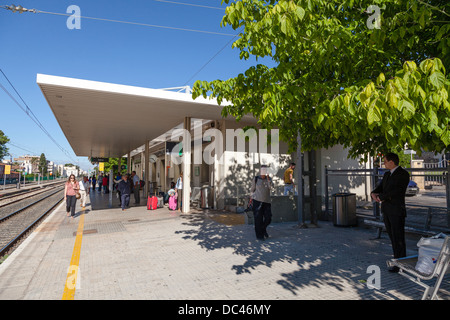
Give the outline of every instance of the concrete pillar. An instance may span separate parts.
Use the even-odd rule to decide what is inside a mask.
[[[182,212],[187,214],[190,210],[190,191],[191,169],[191,139],[190,135],[191,125],[191,117],[185,117],[183,126],[184,130],[183,139],[183,145],[182,168],[183,174],[182,179],[183,183],[182,196]]]
[[[127,172],[125,173],[131,173],[131,156],[130,152],[128,152],[127,165]]]
[[[416,176],[412,176],[411,179],[412,180],[416,182],[418,186],[421,190],[424,190],[425,186],[425,181],[424,172],[415,172],[416,174]],[[411,160],[411,168],[415,168],[413,169],[420,168],[424,168],[424,160]]]
[[[145,183],[144,188],[144,196],[143,194],[144,200],[146,200],[148,196],[149,186],[149,170],[150,172],[149,165],[149,142],[150,141],[146,140],[145,145],[145,151],[144,162],[145,160],[144,169],[144,175],[143,179]]]
[[[298,133],[297,140],[297,156],[296,163],[297,175],[296,179],[298,191],[297,204],[298,223],[298,227],[303,228],[306,226],[305,221],[303,201],[304,188],[303,181],[303,163],[301,147],[302,147],[302,142],[300,133]]]
[[[113,184],[114,174],[112,169],[111,168],[109,172],[109,176],[108,183],[109,181],[109,186],[107,186],[108,190],[109,190],[109,207],[112,208],[112,204]]]

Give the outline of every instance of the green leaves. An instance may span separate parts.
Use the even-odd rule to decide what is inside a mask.
[[[413,116],[416,109],[415,108],[413,104],[413,103],[408,100],[401,100],[399,104],[398,103],[398,108],[402,113],[402,115],[405,120],[409,120]]]
[[[294,10],[294,12],[298,19],[301,20],[304,18],[305,14],[306,11],[301,7],[300,6],[296,6]]]
[[[434,86],[437,89],[439,89],[443,87],[445,81],[445,77],[441,72],[437,71],[437,72],[432,73],[429,78],[429,80],[430,84]]]
[[[376,105],[376,103],[372,103],[370,107],[367,116],[367,123],[368,123],[370,127],[374,122],[378,122],[382,120],[382,116],[380,110]]]
[[[6,145],[10,140],[4,133],[1,129],[0,132],[0,160],[1,160],[10,153],[8,153],[8,147],[7,149]]]
[[[361,132],[360,128],[364,126],[370,134],[366,138],[381,137],[385,140],[384,147],[390,149],[403,145],[407,142],[415,151],[423,148],[439,152],[449,147],[448,127],[450,122],[449,84],[442,72],[442,62],[438,59],[427,59],[421,63],[422,68],[418,69],[413,61],[405,62],[401,71],[397,72],[397,76],[387,82],[386,88],[379,86],[375,87],[372,81],[364,87],[347,89],[345,94],[330,101],[328,109],[332,117],[327,120],[337,123],[343,123],[350,118],[346,123],[347,132],[340,137],[348,139],[357,135]],[[364,107],[356,115],[348,106],[359,104]],[[331,111],[338,109],[342,99],[342,108],[339,114]],[[382,76],[380,75],[377,82],[381,84]],[[353,98],[349,99],[351,92]],[[362,119],[360,115],[366,115]],[[429,139],[430,135],[434,139]]]
[[[341,144],[350,147],[350,155],[356,156],[360,154],[403,147],[405,142],[418,151],[422,148],[439,152],[448,147],[450,114],[449,92],[450,82],[446,70],[450,65],[450,26],[445,2],[434,2],[431,6],[419,0],[221,0],[229,5],[221,25],[244,29],[237,40],[233,43],[233,47],[239,50],[241,59],[269,57],[277,64],[273,68],[257,65],[231,79],[206,82],[197,80],[193,89],[193,97],[210,95],[220,102],[227,100],[233,104],[224,107],[223,116],[232,115],[239,121],[246,113],[255,116],[263,127],[277,126],[280,130],[280,137],[289,143],[295,150],[297,132],[302,133],[302,147],[307,150]],[[372,16],[365,11],[371,4],[381,8],[381,29],[368,29],[366,22]]]

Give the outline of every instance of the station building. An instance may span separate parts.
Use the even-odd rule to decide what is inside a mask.
[[[282,196],[284,187],[283,175],[290,162],[297,162],[299,154],[288,152],[288,144],[278,140],[277,130],[267,131],[259,130],[257,119],[248,114],[238,122],[232,117],[222,117],[222,107],[213,99],[199,97],[194,100],[188,88],[153,89],[56,76],[37,74],[37,82],[63,132],[77,156],[109,158],[127,158],[127,172],[135,171],[140,178],[146,182],[143,191],[144,199],[148,195],[169,191],[171,182],[175,182],[183,171],[183,187],[183,199],[198,200],[202,189],[207,187],[211,196],[208,204],[213,208],[224,209],[228,206],[244,205],[249,193],[252,180],[258,173],[262,163],[270,166],[275,188],[273,196]],[[314,167],[315,175],[315,192],[321,204],[324,199],[324,167],[339,169],[350,169],[369,168],[369,163],[360,163],[358,159],[348,159],[346,150],[339,145],[326,150],[322,149],[301,155],[306,171]],[[346,191],[355,192],[362,198],[371,192],[366,187],[371,185],[363,178],[360,182],[349,185],[348,178],[340,177],[333,185],[345,186]],[[311,180],[304,179],[305,196],[313,191],[309,186]],[[183,201],[183,212],[189,212],[191,201]],[[327,190],[335,193],[341,190]]]

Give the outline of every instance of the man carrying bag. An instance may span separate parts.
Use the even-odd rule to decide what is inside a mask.
[[[267,166],[263,165],[261,167],[260,175],[256,177],[253,181],[251,189],[252,196],[251,197],[251,202],[253,210],[254,216],[255,231],[257,240],[264,240],[269,237],[267,230],[268,225],[271,223],[272,214],[271,211],[271,202],[270,191],[273,184],[271,178],[267,174]]]

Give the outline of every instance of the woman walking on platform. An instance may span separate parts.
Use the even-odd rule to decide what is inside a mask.
[[[67,217],[69,217],[69,213],[72,218],[73,219],[75,215],[76,199],[77,201],[76,195],[79,190],[80,189],[79,184],[76,180],[74,175],[72,174],[71,173],[68,180],[65,184],[64,197],[65,202],[66,200],[66,207]]]

